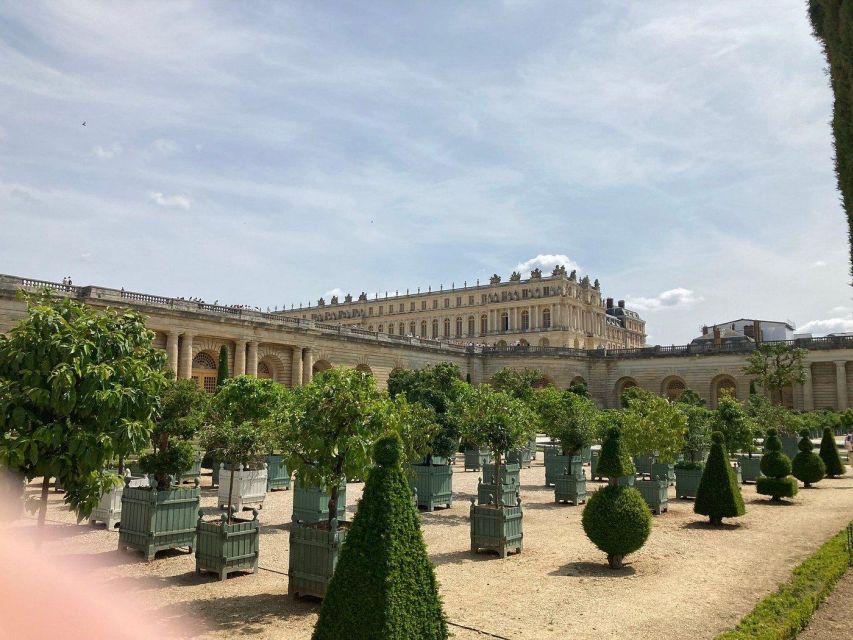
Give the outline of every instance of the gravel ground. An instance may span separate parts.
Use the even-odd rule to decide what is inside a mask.
[[[853,635],[853,570],[848,569],[826,601],[821,605],[807,628],[798,636],[798,640],[849,640]]]
[[[541,456],[531,469],[521,470],[524,509],[524,553],[501,560],[490,554],[473,555],[470,551],[468,512],[479,474],[454,467],[454,507],[421,515],[426,543],[436,568],[449,621],[504,638],[621,638],[710,638],[733,625],[790,574],[790,570],[846,524],[853,514],[853,474],[802,490],[791,504],[778,507],[755,495],[754,484],[742,487],[748,515],[714,530],[692,512],[692,500],[671,500],[669,513],[655,517],[650,541],[619,571],[608,570],[605,558],[585,537],[580,522],[582,507],[554,504],[553,489],[545,488]],[[317,602],[297,601],[287,596],[288,534],[293,492],[281,491],[269,494],[262,512],[261,569],[256,575],[235,575],[224,582],[194,573],[194,557],[182,552],[162,552],[148,565],[137,552],[117,553],[117,534],[99,526],[77,525],[57,494],[51,493],[50,532],[43,552],[83,562],[88,579],[103,581],[112,589],[131,593],[152,616],[183,624],[185,637],[309,638],[318,611]],[[215,495],[208,476],[203,476],[203,507],[214,507]],[[460,627],[451,627],[456,637],[464,640],[489,637]],[[348,485],[350,513],[362,492],[361,483]],[[27,537],[32,519],[18,524],[20,534]],[[34,482],[28,491],[38,491]]]

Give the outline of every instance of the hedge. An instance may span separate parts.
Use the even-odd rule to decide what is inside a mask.
[[[735,629],[717,636],[716,640],[793,640],[807,625],[818,606],[829,594],[848,568],[849,558],[847,547],[847,533],[845,528],[821,546],[815,553],[794,569],[791,579],[780,586],[777,591],[760,601],[753,610],[738,625]]]

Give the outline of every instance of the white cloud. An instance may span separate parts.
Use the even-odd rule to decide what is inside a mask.
[[[853,307],[845,306],[837,306],[830,309],[830,314],[836,315],[845,314],[853,314]]]
[[[812,269],[813,268],[820,268],[825,267],[828,265],[827,261],[823,260],[817,260],[811,264]]]
[[[805,324],[797,329],[797,333],[811,333],[816,336],[826,335],[830,333],[849,332],[853,331],[853,318],[830,318],[826,319],[813,320]]]
[[[108,147],[98,145],[92,148],[92,155],[100,159],[111,159],[120,154],[121,150],[121,146],[117,143],[116,143]]]
[[[90,252],[85,252],[80,255],[80,259],[85,262],[92,262],[93,260],[93,254]]]
[[[338,296],[341,300],[345,294],[345,293],[342,289],[338,288],[334,288],[330,290],[323,293],[323,297],[328,303],[332,296]]]
[[[163,138],[160,138],[155,140],[152,144],[155,150],[165,156],[173,155],[181,149],[178,144],[171,140]]]
[[[188,196],[176,194],[176,195],[167,196],[160,192],[151,192],[149,195],[150,199],[157,204],[164,207],[177,207],[187,210],[191,209],[192,201]]]
[[[531,270],[538,267],[548,276],[555,266],[560,265],[564,266],[568,271],[580,269],[579,265],[567,256],[562,254],[540,254],[524,262],[519,263],[514,267],[514,271],[518,271],[524,278],[529,277]]]
[[[638,311],[654,311],[666,309],[682,308],[691,307],[694,303],[702,301],[704,298],[696,295],[694,291],[683,288],[675,288],[663,292],[654,297],[635,297],[627,296],[626,301],[628,306]]]

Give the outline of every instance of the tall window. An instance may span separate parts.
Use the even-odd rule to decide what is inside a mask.
[[[401,336],[405,334],[405,325],[402,321],[400,324],[399,322],[399,335],[401,335]],[[412,323],[412,333],[414,333],[413,328],[414,330],[414,326]]]
[[[551,314],[550,309],[545,308],[542,313],[542,324],[544,328],[551,328]]]
[[[212,356],[204,352],[200,352],[193,358],[191,366],[192,368],[191,378],[197,383],[200,388],[209,393],[214,393],[216,389],[217,376],[216,373],[216,363]]]
[[[444,337],[448,337],[450,336],[451,328],[451,323],[449,319],[445,319],[443,323],[443,335]]]
[[[486,314],[482,314],[480,320],[480,331],[481,335],[485,335],[488,331],[488,318]]]
[[[394,327],[393,323],[389,323],[388,328],[388,334],[390,335],[394,335]]]
[[[509,331],[509,317],[507,312],[502,312],[500,317],[500,321],[501,331]]]
[[[521,314],[521,330],[527,330],[530,328],[529,315],[528,311],[524,310]]]
[[[438,338],[439,328],[439,324],[437,319],[432,320],[432,336],[433,340]]]
[[[427,336],[427,323],[424,319],[424,321],[421,321],[421,325],[420,336],[424,338],[428,337]]]
[[[426,310],[427,306],[427,303],[424,299],[421,303],[421,308],[422,310]]]
[[[272,379],[272,372],[267,362],[258,362],[257,377],[263,379]]]
[[[380,333],[383,333],[384,331],[384,325],[379,323],[377,331]]]
[[[475,333],[475,320],[474,316],[469,316],[468,321],[468,335],[472,337]]]
[[[463,333],[463,321],[461,317],[456,319],[456,337],[461,337]]]
[[[450,300],[449,298],[444,298],[444,303],[443,301],[444,307],[445,308],[449,308]]]

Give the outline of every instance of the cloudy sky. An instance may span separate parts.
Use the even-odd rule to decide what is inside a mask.
[[[817,334],[853,327],[846,261],[845,229],[832,169],[830,128],[831,102],[821,51],[810,34],[803,0],[683,2],[476,1],[431,3],[21,2],[0,4],[0,272],[54,280],[70,274],[76,283],[271,307],[309,301],[331,290],[381,292],[460,283],[559,260],[600,279],[604,295],[626,299],[647,318],[650,343],[681,343],[697,335],[700,325],[746,316],[790,321]]]

